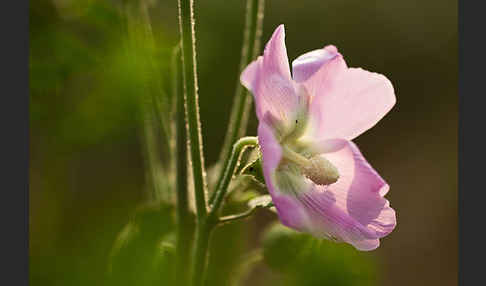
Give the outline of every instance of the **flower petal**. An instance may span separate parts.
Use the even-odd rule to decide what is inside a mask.
[[[319,50],[315,50],[302,55],[293,61],[293,75],[295,81],[304,85],[311,96],[315,97],[319,97],[332,87],[335,83],[337,78],[345,74],[348,68],[341,54],[337,50],[335,46],[327,46],[324,48]]]
[[[240,78],[241,83],[252,92],[255,99],[255,106],[258,119],[262,120],[263,116],[268,112],[274,117],[281,121],[288,122],[292,121],[296,115],[299,104],[299,100],[295,90],[294,84],[291,78],[285,43],[285,38],[284,25],[278,26],[265,48],[263,57],[260,57],[245,68]]]
[[[259,76],[263,59],[263,58],[264,57],[260,56],[256,60],[252,62],[245,68],[240,77],[240,81],[242,84],[244,86],[249,90],[253,92],[256,88],[256,86],[258,82],[257,80]]]
[[[282,157],[282,149],[275,137],[271,128],[263,122],[260,122],[258,129],[258,139],[260,148],[262,155],[263,172],[266,184],[280,219],[284,225],[303,231],[302,227],[306,224],[307,216],[300,202],[294,196],[290,196],[279,191],[275,183],[275,172]]]
[[[268,43],[266,45],[264,52],[263,61],[263,65],[267,73],[276,74],[280,75],[284,79],[290,80],[291,78],[288,59],[285,42],[285,32],[284,25],[282,24],[277,27]]]
[[[389,202],[383,197],[390,187],[369,164],[360,152],[357,146],[353,142],[348,142],[342,149],[323,155],[336,166],[340,174],[340,179],[334,184],[327,186],[316,186],[314,190],[303,195],[302,199],[304,206],[310,210],[313,222],[310,231],[317,235],[330,236],[349,243],[361,250],[372,250],[379,246],[378,239],[387,235],[393,230],[396,224],[395,211],[389,206]]]
[[[316,236],[349,243],[359,250],[373,250],[379,246],[379,238],[383,237],[390,233],[396,225],[395,212],[383,196],[389,188],[385,181],[370,166],[353,143],[345,140],[336,146],[341,146],[339,150],[334,149],[329,153],[321,154],[336,166],[340,173],[340,179],[334,184],[327,186],[317,185],[303,176],[304,184],[296,184],[296,186],[305,186],[293,192],[286,190],[280,190],[275,182],[275,176],[279,162],[281,158],[281,149],[272,134],[270,128],[260,123],[259,132],[260,145],[262,149],[264,174],[268,189],[283,224],[297,230],[310,233]]]
[[[260,122],[258,129],[258,141],[262,155],[263,171],[264,175],[269,178],[271,173],[275,172],[276,169],[282,157],[282,149],[280,145],[276,139],[271,128],[264,122]]]
[[[337,50],[335,46],[330,45],[322,49],[318,49],[304,54],[295,59],[292,63],[293,79],[297,82],[302,82],[307,80],[326,64],[340,55]],[[343,64],[344,60],[340,63]],[[319,84],[317,82],[313,84]]]
[[[325,65],[305,82],[303,83],[314,97],[310,107],[311,127],[309,136],[320,139],[333,138],[339,138],[351,140],[372,127],[392,108],[396,101],[393,87],[389,80],[383,75],[366,71],[360,68],[351,68],[344,70],[338,67],[339,63],[338,57]]]

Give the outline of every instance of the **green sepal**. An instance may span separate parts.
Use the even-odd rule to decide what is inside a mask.
[[[265,181],[263,173],[261,156],[259,156],[254,160],[252,161],[243,168],[240,174],[245,175],[250,175],[258,182],[265,185]]]
[[[256,207],[265,208],[269,208],[274,207],[271,196],[267,194],[268,195],[264,195],[256,197],[252,199],[248,202],[248,206],[251,208],[258,208]]]

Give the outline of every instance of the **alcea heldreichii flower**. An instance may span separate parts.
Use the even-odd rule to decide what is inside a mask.
[[[395,212],[384,197],[390,187],[369,164],[354,143],[350,141],[373,126],[392,108],[396,101],[392,85],[385,76],[358,68],[348,68],[342,56],[333,45],[303,54],[292,62],[292,77],[290,71],[284,39],[284,28],[281,24],[275,31],[266,46],[263,55],[246,67],[240,78],[243,85],[251,91],[254,96],[257,116],[259,121],[258,138],[263,159],[263,171],[266,184],[281,221],[284,225],[315,236],[348,243],[360,250],[373,250],[379,246],[379,239],[390,233],[396,225]]]

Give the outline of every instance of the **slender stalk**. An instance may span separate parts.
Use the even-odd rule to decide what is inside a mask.
[[[187,176],[187,144],[184,113],[184,100],[181,85],[182,83],[181,78],[182,76],[180,66],[182,65],[180,51],[180,44],[174,50],[172,57],[171,69],[171,73],[173,80],[172,87],[173,97],[176,101],[176,143],[176,168],[177,201],[177,219],[178,223],[177,234],[177,244],[176,248],[177,252],[176,277],[179,285],[184,286],[189,285],[189,277],[186,272],[187,266],[191,264],[190,259],[192,237],[193,235],[191,214],[189,210],[188,199]]]
[[[179,26],[181,37],[184,87],[185,113],[187,134],[190,144],[190,155],[194,184],[196,205],[197,217],[198,222],[204,221],[207,211],[206,201],[205,197],[206,189],[205,175],[201,133],[197,90],[198,88],[197,78],[196,59],[195,33],[194,28],[195,23],[194,18],[194,0],[178,0],[179,12]]]
[[[220,162],[224,162],[220,174],[216,189],[220,188],[224,174],[224,171],[229,163],[231,147],[237,139],[243,136],[246,132],[252,99],[248,92],[240,83],[238,77],[232,110],[230,116],[230,120],[228,128],[220,155]],[[241,72],[251,61],[257,57],[260,51],[260,46],[263,22],[264,8],[265,0],[247,0],[244,35],[239,71]],[[213,204],[215,197],[215,192],[213,192],[209,201],[210,204]]]
[[[210,236],[211,232],[218,222],[218,218],[217,217],[219,208],[228,188],[229,183],[235,171],[236,166],[243,151],[246,147],[257,145],[257,137],[243,137],[236,142],[233,147],[230,162],[224,173],[225,174],[221,188],[217,190],[217,195],[215,199],[215,202],[208,216],[204,219],[198,222],[196,230],[196,242],[194,259],[193,264],[193,286],[202,286],[205,278],[205,267],[207,260],[207,254]]]
[[[196,240],[192,273],[192,286],[201,286],[204,284],[206,269],[208,248],[209,244],[210,235],[214,225],[209,223],[206,219],[203,223],[198,223],[196,230]]]
[[[216,220],[217,214],[225,196],[230,182],[233,176],[238,163],[240,157],[245,148],[249,146],[255,146],[259,143],[257,137],[242,137],[234,144],[229,161],[223,175],[220,186],[215,192],[215,197],[214,202],[209,215],[210,219]]]
[[[207,205],[205,196],[206,188],[202,142],[200,126],[197,87],[196,50],[195,41],[194,0],[178,0],[179,16],[179,26],[181,38],[184,86],[185,113],[187,134],[190,144],[190,162],[192,169],[196,207],[197,222],[196,229],[196,243],[192,267],[192,283],[197,286],[202,285],[205,274],[207,256],[210,230],[207,223]]]
[[[232,222],[240,220],[251,216],[258,208],[259,207],[253,207],[244,212],[237,214],[225,216],[218,219],[218,224],[223,224]]]

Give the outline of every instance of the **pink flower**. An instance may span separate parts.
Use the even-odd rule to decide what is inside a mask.
[[[389,234],[396,225],[395,212],[384,197],[390,187],[369,164],[354,143],[350,141],[372,127],[392,108],[396,101],[392,85],[385,76],[358,68],[348,68],[342,56],[333,45],[303,54],[292,62],[293,75],[291,77],[284,39],[284,28],[281,24],[275,31],[266,46],[263,55],[249,65],[243,72],[240,79],[243,85],[253,93],[259,122],[258,137],[263,159],[263,170],[266,183],[280,219],[284,225],[315,236],[348,243],[360,250],[373,250],[379,246],[379,239]]]

